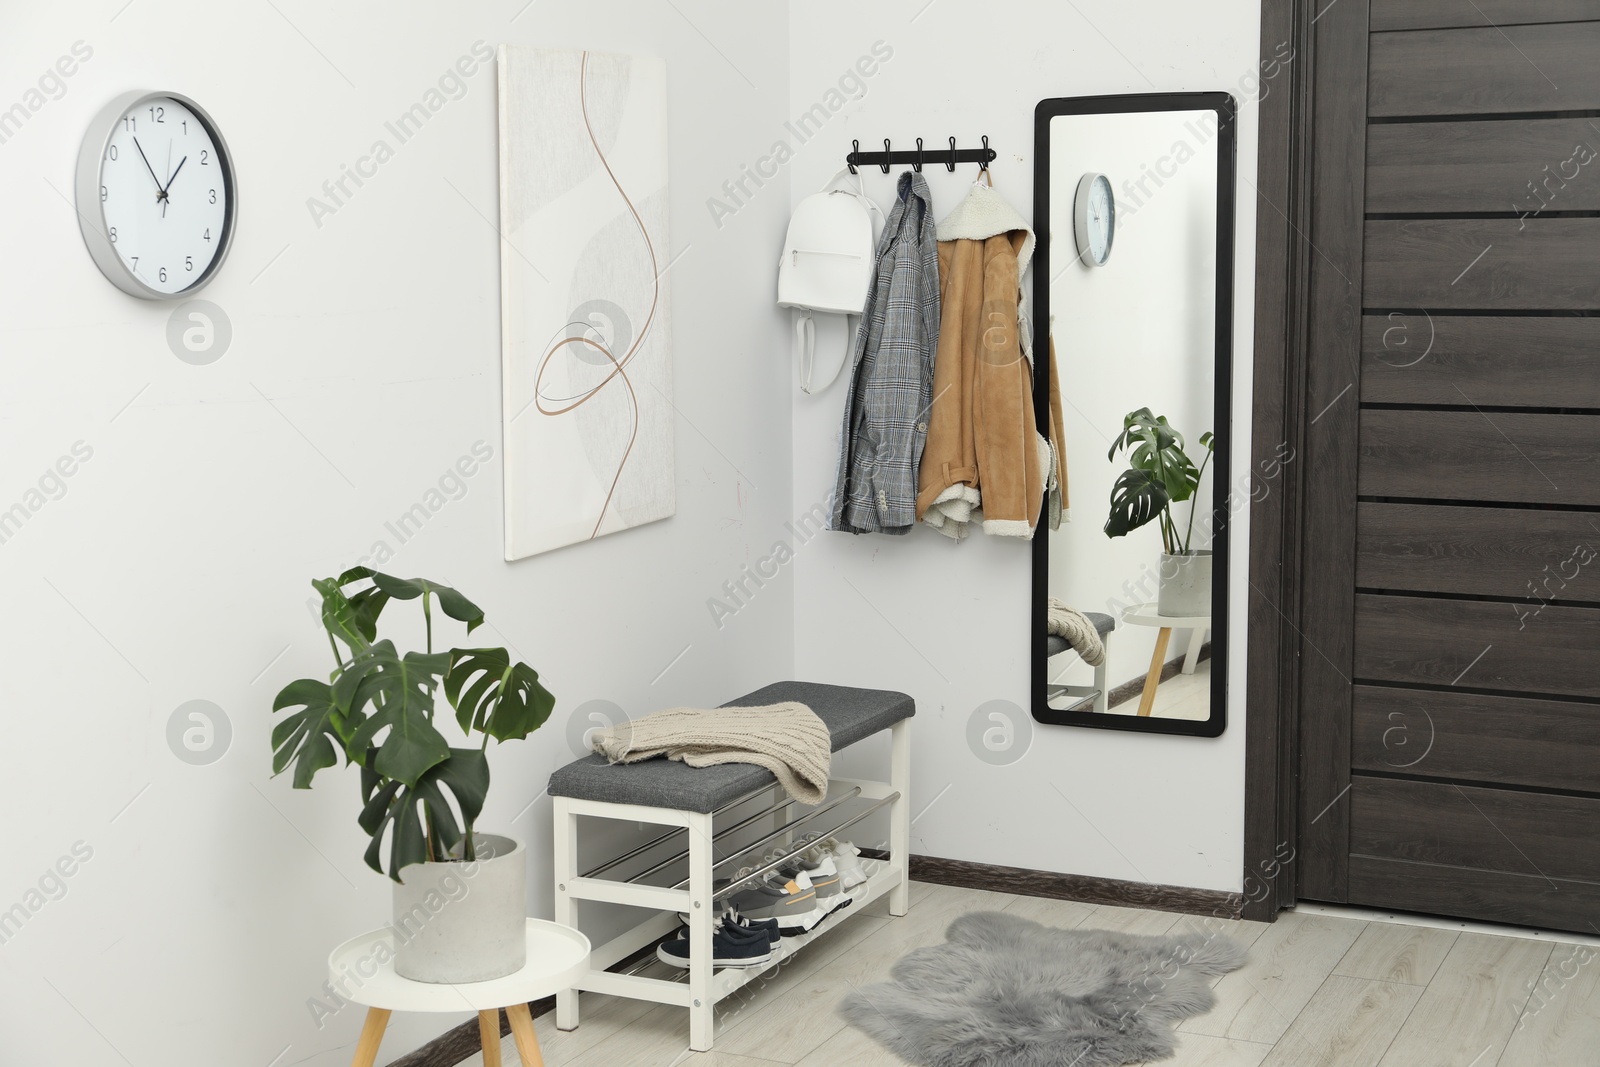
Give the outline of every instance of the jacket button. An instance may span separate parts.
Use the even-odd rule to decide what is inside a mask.
[[[919,432],[927,433],[928,429],[928,424],[925,422],[919,422],[916,427]]]

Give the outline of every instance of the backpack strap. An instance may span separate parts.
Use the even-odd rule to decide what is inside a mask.
[[[795,308],[793,346],[799,362],[800,374],[800,385],[803,392],[808,395],[828,389],[838,377],[848,359],[853,334],[849,327],[852,316],[845,316],[846,328],[845,350],[826,381],[814,388],[813,379],[815,356],[815,324],[808,309]]]

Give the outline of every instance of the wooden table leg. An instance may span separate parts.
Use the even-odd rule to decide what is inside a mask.
[[[1171,627],[1160,627],[1137,714],[1143,717],[1148,717],[1152,711],[1157,689],[1165,662],[1165,656],[1171,633]]]
[[[545,1067],[539,1047],[533,1022],[527,1004],[519,1003],[505,1009],[516,1045],[523,1067]]]
[[[479,1025],[483,1056],[484,1067],[502,1067],[501,1046],[501,1038],[499,1024],[499,1010],[479,1011]]]
[[[369,1007],[352,1062],[352,1067],[373,1067],[391,1012],[388,1008]]]

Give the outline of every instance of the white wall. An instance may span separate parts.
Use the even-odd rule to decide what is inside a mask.
[[[1146,406],[1186,436],[1186,452],[1198,466],[1202,461],[1201,433],[1215,429],[1215,300],[1217,151],[1214,112],[1175,111],[1058,116],[1051,120],[1051,172],[1054,177],[1051,308],[1064,407],[1064,443],[1072,508],[1068,520],[1050,534],[1049,593],[1082,610],[1117,614],[1121,606],[1155,600],[1162,540],[1157,521],[1115,540],[1103,533],[1113,483],[1129,467],[1126,450],[1106,459],[1127,413]],[[1077,256],[1073,235],[1073,196],[1079,178],[1089,171],[1108,175],[1116,200],[1116,226],[1111,259],[1103,266],[1090,266]],[[1146,674],[1156,640],[1155,627],[1121,627],[1108,647],[1108,683],[1113,687]],[[1091,685],[1093,671],[1074,655],[1052,661],[1052,682]],[[1208,466],[1197,499],[1200,505],[1191,548],[1210,547],[1209,527],[1201,521],[1210,509],[1214,477]],[[1186,653],[1189,634],[1180,631],[1169,645],[1168,660]],[[1181,533],[1188,526],[1192,501],[1172,508]],[[1149,176],[1158,165],[1168,174],[1157,187]]]
[[[528,742],[492,752],[495,783],[483,828],[508,828],[530,842],[533,913],[549,914],[547,772],[573,757],[565,722],[587,700],[609,700],[629,711],[731,698],[792,671],[792,575],[779,574],[719,629],[705,602],[767,550],[791,512],[786,323],[772,306],[771,273],[790,205],[781,184],[761,190],[718,226],[705,201],[780,135],[789,92],[784,10],[718,0],[460,5],[231,4],[116,0],[101,4],[11,5],[0,27],[1,110],[23,101],[27,120],[0,144],[0,197],[9,207],[0,275],[0,509],[25,500],[41,505],[0,548],[5,605],[6,841],[0,865],[0,907],[40,905],[0,947],[0,1062],[343,1065],[360,1024],[351,1008],[318,1030],[308,1009],[334,943],[387,919],[388,884],[362,865],[355,772],[327,771],[309,793],[269,778],[270,699],[289,679],[327,671],[329,650],[306,608],[309,578],[334,573],[385,540],[395,555],[385,568],[455,583],[487,609],[486,643],[507,642],[541,671],[560,702],[553,722]],[[498,266],[494,69],[487,63],[336,212],[315,223],[307,205],[481,39],[664,55],[669,75],[678,509],[673,519],[510,565],[501,561]],[[219,122],[240,168],[240,225],[229,262],[205,294],[232,320],[232,348],[208,367],[179,362],[164,340],[170,306],[119,293],[91,265],[69,203],[78,144],[89,119],[112,96],[134,87],[169,88],[197,98]],[[214,701],[232,724],[226,755],[206,767],[182,763],[167,746],[168,717],[192,699]],[[481,440],[495,455],[403,545],[386,529]],[[392,1059],[458,1019],[397,1015],[383,1055]],[[32,105],[24,92],[80,39],[93,55]],[[27,493],[76,442],[93,455],[40,496]],[[71,878],[46,876],[63,856]]]
[[[1241,886],[1243,789],[1243,633],[1235,627],[1230,663],[1230,729],[1212,740],[1038,726],[1028,716],[1029,557],[1026,545],[975,536],[960,546],[924,529],[904,539],[823,534],[796,561],[796,666],[800,676],[903,689],[917,698],[913,848],[918,853],[998,864],[1225,890]],[[1257,72],[1259,5],[1253,0],[1196,5],[1163,0],[1149,5],[925,2],[866,5],[830,0],[791,5],[791,110],[798,115],[878,39],[894,54],[793,165],[795,199],[817,188],[839,165],[853,138],[875,149],[888,136],[897,148],[945,144],[949,134],[970,147],[986,133],[998,152],[994,183],[1025,215],[1032,215],[1033,109],[1043,97],[1216,89],[1252,96]],[[1250,293],[1256,115],[1247,104],[1240,125],[1235,377],[1235,476],[1243,472],[1248,455]],[[831,491],[844,391],[842,381],[824,395],[795,400],[794,509],[802,513]],[[975,753],[993,701],[1005,702],[1015,728],[1013,748],[984,760]],[[953,175],[933,166],[926,170],[940,217],[958,203],[975,170],[967,165]],[[1233,618],[1244,619],[1246,525],[1242,515],[1234,530]],[[875,172],[865,179],[884,204],[891,200],[893,178]],[[844,344],[842,332],[819,333],[819,347]]]

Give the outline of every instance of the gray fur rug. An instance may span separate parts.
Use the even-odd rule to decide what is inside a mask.
[[[1246,951],[1222,934],[1197,932],[1171,936],[1140,936],[1100,930],[1062,930],[1003,913],[975,912],[956,919],[947,930],[947,943],[914,950],[893,964],[891,981],[859,989],[840,1002],[839,1014],[900,1057],[920,1067],[1111,1067],[1167,1058],[1175,1049],[1174,1024],[1212,1009],[1216,999],[1206,980],[1240,967]]]

